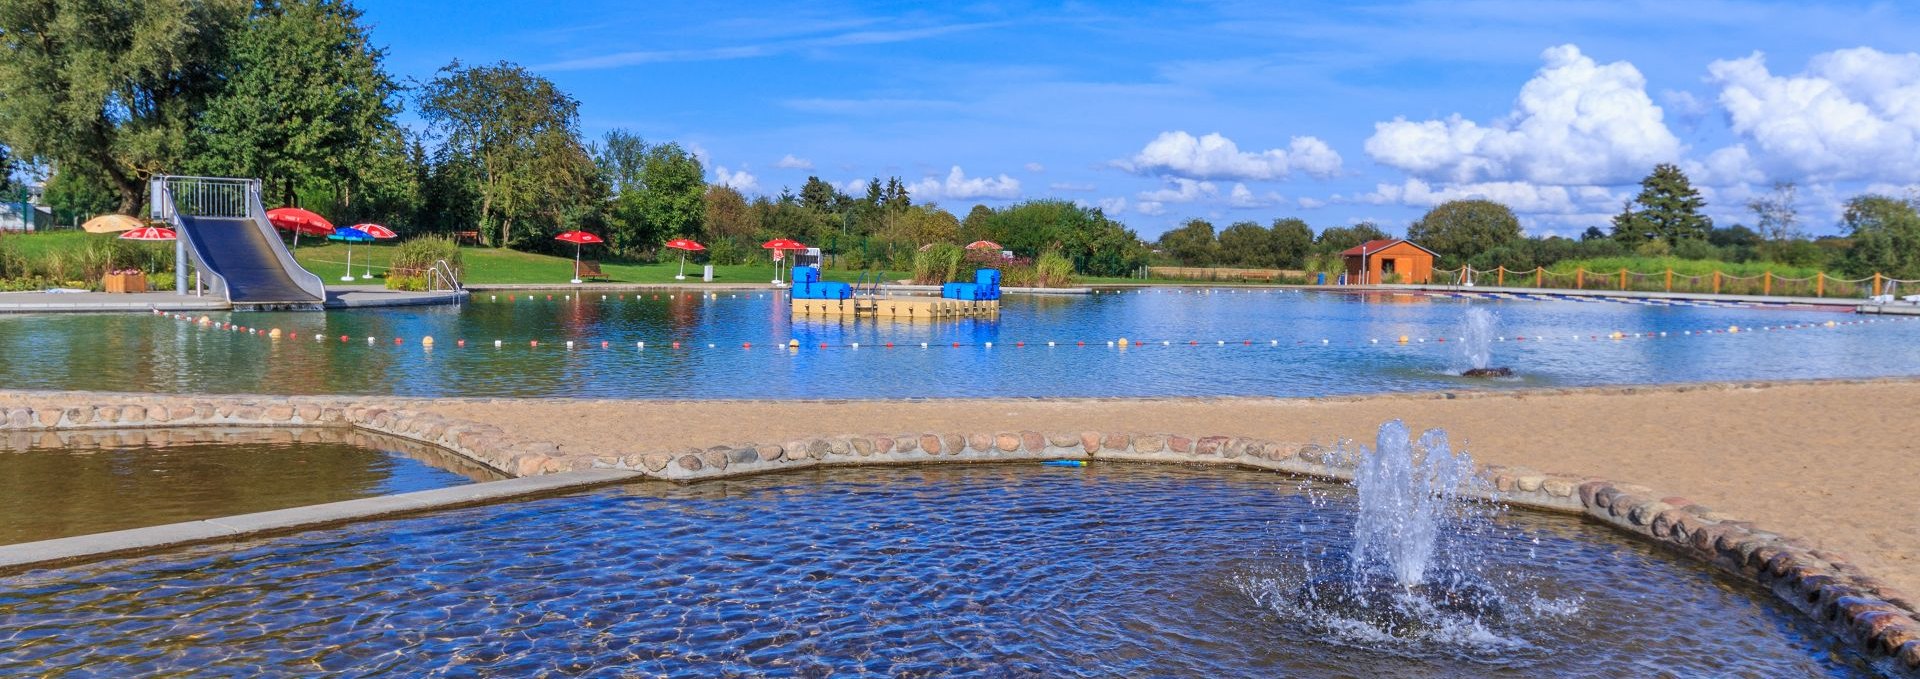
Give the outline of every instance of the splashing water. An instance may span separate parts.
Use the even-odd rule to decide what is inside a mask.
[[[1472,476],[1474,464],[1464,451],[1455,455],[1443,430],[1432,429],[1422,433],[1416,448],[1404,423],[1396,419],[1381,426],[1374,449],[1359,448],[1354,484],[1358,492],[1358,507],[1353,533],[1354,547],[1350,556],[1353,575],[1360,578],[1377,569],[1386,571],[1403,589],[1423,585],[1449,507],[1454,504],[1461,484]]]
[[[1493,313],[1482,307],[1475,305],[1468,308],[1463,317],[1460,330],[1461,341],[1457,345],[1459,365],[1456,369],[1460,372],[1490,369],[1492,360],[1491,351],[1497,325],[1497,319]]]

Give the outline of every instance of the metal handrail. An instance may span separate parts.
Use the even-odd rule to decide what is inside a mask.
[[[450,291],[458,291],[463,290],[448,261],[440,258],[427,268],[429,280],[429,290],[440,290],[439,285],[445,284]]]

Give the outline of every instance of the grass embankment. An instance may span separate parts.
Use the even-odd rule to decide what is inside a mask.
[[[566,285],[573,278],[573,258],[488,247],[462,247],[461,254],[465,271],[463,284],[536,284]],[[592,282],[620,284],[701,284],[702,266],[689,261],[686,266],[687,280],[674,280],[680,266],[676,257],[673,261],[653,264],[601,262],[601,271],[608,276]],[[308,245],[304,241],[294,252],[297,261],[329,283],[335,282],[345,272],[348,248],[341,244]],[[352,248],[353,274],[357,281],[371,263],[375,279],[369,283],[378,281],[393,255],[396,245],[357,245]],[[774,269],[770,264],[715,266],[715,284],[744,284],[767,283],[773,279]],[[859,272],[827,271],[822,273],[825,279],[851,281],[859,276]],[[893,272],[893,277],[903,277],[905,273]],[[788,275],[783,266],[782,279]]]

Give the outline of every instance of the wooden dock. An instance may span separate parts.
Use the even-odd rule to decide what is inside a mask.
[[[999,313],[999,301],[966,301],[929,297],[858,297],[844,300],[791,299],[793,317],[862,317],[918,320],[993,317]]]

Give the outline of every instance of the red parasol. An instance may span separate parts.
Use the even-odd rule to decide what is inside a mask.
[[[979,240],[967,245],[964,249],[971,250],[979,249],[996,250],[1000,250],[1003,248],[1000,244],[987,240]]]
[[[780,269],[781,253],[785,250],[804,250],[807,246],[791,239],[777,238],[763,244],[762,248],[773,250],[776,268],[775,277],[772,282],[774,286],[781,286],[782,282],[779,275]]]
[[[118,238],[127,240],[144,241],[162,241],[175,240],[178,236],[173,230],[160,227],[143,227],[124,232]]]
[[[680,263],[679,271],[676,276],[676,280],[685,280],[684,269],[686,252],[691,251],[701,251],[707,249],[702,245],[689,239],[682,238],[678,238],[665,243],[664,247],[681,250],[683,251]]]
[[[396,238],[397,234],[388,228],[381,225],[370,223],[356,224],[352,228],[357,229],[376,239],[384,240]]]
[[[283,207],[267,211],[267,219],[274,227],[287,231],[291,231],[298,235],[319,236],[323,237],[332,234],[335,228],[333,224],[319,215],[303,209],[291,207]]]
[[[574,271],[574,278],[569,282],[579,285],[582,281],[579,276],[580,272],[580,246],[586,244],[599,244],[604,242],[600,237],[594,234],[582,231],[567,231],[556,236],[555,240],[576,244],[576,263]]]

